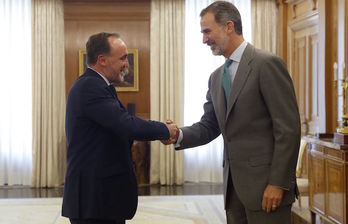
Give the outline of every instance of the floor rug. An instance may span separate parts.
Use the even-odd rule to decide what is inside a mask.
[[[226,223],[225,218],[225,213],[223,207],[223,199],[222,195],[199,195],[195,196],[143,196],[139,197],[139,202],[137,212],[135,216],[132,220],[127,220],[126,224],[215,224]],[[70,224],[69,220],[61,216],[61,208],[62,198],[34,198],[32,199],[0,199],[0,224]]]

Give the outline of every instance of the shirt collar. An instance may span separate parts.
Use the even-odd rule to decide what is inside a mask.
[[[100,73],[92,68],[88,66],[87,67],[95,72],[101,76],[109,87],[110,83],[101,73]]]
[[[229,58],[230,59],[233,61],[237,62],[239,63],[241,59],[245,49],[247,45],[247,42],[244,40],[239,46],[231,55]]]

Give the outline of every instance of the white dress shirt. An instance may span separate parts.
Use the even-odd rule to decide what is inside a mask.
[[[110,83],[107,79],[106,77],[105,77],[100,73],[92,68],[88,66],[87,68],[88,68],[94,71],[102,77],[109,87]]]

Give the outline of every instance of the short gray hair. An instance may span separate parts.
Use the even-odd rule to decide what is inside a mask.
[[[228,21],[232,21],[234,24],[235,31],[238,35],[242,35],[243,34],[242,29],[242,23],[240,14],[238,10],[232,3],[224,1],[217,1],[211,4],[201,11],[200,16],[202,17],[209,12],[214,14],[215,21],[221,26],[225,26]]]

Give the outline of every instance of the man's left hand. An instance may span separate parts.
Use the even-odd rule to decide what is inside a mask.
[[[262,209],[268,213],[271,211],[274,211],[280,206],[282,199],[284,191],[284,190],[276,186],[269,184],[268,184],[264,192],[263,196],[262,205]]]

